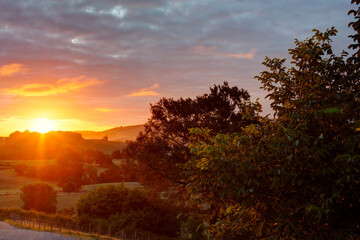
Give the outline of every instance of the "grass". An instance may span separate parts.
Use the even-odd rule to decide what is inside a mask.
[[[24,185],[38,183],[36,182],[46,183],[54,187],[57,192],[61,190],[55,182],[44,181],[33,178],[23,176],[19,176],[15,173],[14,168],[17,164],[22,163],[29,165],[43,165],[51,163],[52,160],[30,160],[26,161],[20,160],[0,160],[0,208],[20,208],[23,204],[20,198],[21,189]],[[83,186],[83,191],[79,193],[67,193],[59,192],[57,198],[58,203],[57,205],[57,209],[62,209],[66,208],[75,207],[77,200],[83,195],[87,192],[96,188],[100,186],[105,186],[111,183],[105,183],[106,184],[101,184],[87,185]],[[140,187],[140,184],[136,182],[129,182],[125,183],[112,183],[113,184],[123,184],[130,189]]]
[[[13,168],[10,169],[0,170],[0,195],[7,194],[19,193],[22,186],[28,184],[33,184],[37,182],[39,182],[46,183],[52,185],[55,189],[59,189],[58,188],[55,182],[42,181],[37,179],[24,176],[18,176],[15,172]]]
[[[23,204],[20,198],[20,195],[18,194],[14,195],[0,196],[0,204],[1,208],[20,208]]]
[[[57,201],[58,201],[57,205],[57,209],[62,209],[66,208],[75,207],[76,203],[76,201],[85,193],[59,193],[57,197]],[[23,204],[23,203],[20,198],[20,194],[18,193],[19,194],[4,195],[0,196],[0,207],[3,208],[21,208]]]

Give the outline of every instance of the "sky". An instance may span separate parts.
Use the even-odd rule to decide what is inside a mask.
[[[352,7],[349,0],[161,0],[0,0],[0,137],[15,131],[36,130],[36,126],[45,125],[56,130],[103,130],[114,127],[145,123],[150,116],[149,107],[163,97],[173,98],[192,97],[206,93],[212,85],[228,81],[230,85],[248,90],[252,100],[258,99],[263,105],[264,114],[271,113],[268,100],[264,99],[267,93],[260,89],[260,83],[253,77],[266,69],[261,64],[265,57],[289,58],[288,49],[293,47],[294,38],[303,40],[311,36],[314,28],[324,31],[334,25],[339,32],[333,43],[339,54],[351,41],[346,37],[353,32],[346,26],[352,19],[346,14]]]

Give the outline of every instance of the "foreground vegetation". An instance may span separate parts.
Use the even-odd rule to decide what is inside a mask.
[[[38,229],[44,228],[45,226],[52,227],[72,229],[78,231],[85,228],[89,232],[104,233],[108,234],[110,232],[113,236],[130,235],[134,235],[141,237],[156,239],[173,239],[179,235],[181,224],[184,220],[183,210],[179,207],[175,207],[167,200],[160,198],[159,194],[138,188],[131,189],[127,188],[123,185],[111,185],[101,186],[81,196],[76,205],[75,211],[71,209],[65,209],[55,212],[56,208],[56,192],[50,185],[37,183],[38,184],[29,184],[23,187],[21,197],[23,204],[22,209],[8,209],[4,208],[0,209],[0,219],[9,219],[28,222],[31,220],[32,225],[39,225]],[[25,224],[31,226],[30,222]]]

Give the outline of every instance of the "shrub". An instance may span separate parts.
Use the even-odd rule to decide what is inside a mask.
[[[62,190],[65,192],[78,192],[81,187],[80,185],[73,183],[75,182],[69,181],[65,183],[62,186]]]
[[[138,189],[130,190],[121,185],[119,186],[110,185],[100,187],[81,197],[77,203],[77,209],[78,217],[83,221],[93,221],[94,219],[103,220],[107,220],[109,226],[114,226],[114,231],[128,230],[148,232],[169,237],[176,237],[176,236],[180,229],[180,220],[178,217],[179,210],[164,200],[159,198],[159,196],[153,193],[147,193]]]
[[[34,210],[49,213],[55,213],[56,211],[56,207],[57,201],[56,196],[56,192],[53,187],[47,184],[39,183],[35,183],[37,184],[29,184],[24,186],[21,191],[22,191],[20,197],[24,204],[22,208],[25,210]]]

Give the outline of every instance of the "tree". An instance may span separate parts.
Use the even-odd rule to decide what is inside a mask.
[[[348,12],[355,15],[356,22],[348,24],[357,32],[351,37],[355,42],[348,47],[355,52],[351,55],[343,51],[340,57],[333,54],[330,38],[338,32],[333,28],[323,33],[316,30],[314,36],[304,41],[295,41],[295,48],[288,51],[292,56],[292,67],[288,69],[284,66],[285,60],[265,58],[264,65],[270,69],[261,73],[257,78],[261,81],[265,90],[269,92],[268,97],[275,112],[275,119],[263,119],[261,124],[247,126],[240,134],[220,134],[214,137],[208,130],[193,129],[191,152],[197,156],[186,163],[185,171],[188,177],[188,190],[197,197],[200,202],[212,205],[211,214],[203,216],[207,223],[206,233],[210,239],[358,239],[360,235],[360,174],[360,103],[360,44],[360,8]],[[352,3],[360,4],[358,0]]]
[[[156,234],[164,235],[170,237],[176,237],[178,232],[180,229],[180,221],[178,209],[159,197],[160,195],[143,191],[139,189],[133,189],[131,190],[121,185],[108,185],[106,186],[102,186],[88,193],[80,198],[76,205],[77,211],[79,217],[88,221],[99,219],[107,221],[108,226],[112,225],[116,228],[115,231],[128,230],[139,230]]]
[[[47,184],[39,183],[35,183],[37,184],[30,184],[26,185],[21,189],[21,193],[20,197],[24,204],[22,208],[26,210],[33,210],[40,211],[48,213],[55,213],[56,211],[56,206],[57,202],[56,197],[56,192],[52,186]]]
[[[185,179],[181,172],[181,165],[185,163],[191,156],[188,146],[189,142],[189,129],[197,127],[201,128],[208,127],[212,129],[216,132],[224,133],[231,132],[240,132],[244,126],[258,122],[260,109],[255,106],[250,110],[248,103],[250,97],[247,91],[234,87],[230,87],[226,81],[221,85],[215,85],[211,88],[209,93],[204,94],[193,99],[189,98],[182,98],[175,100],[171,98],[163,98],[158,102],[150,106],[151,117],[145,125],[145,131],[141,132],[135,142],[130,142],[123,153],[127,159],[137,164],[136,171],[139,183],[150,186],[160,191],[169,190],[172,194],[181,193],[184,189],[185,183]],[[245,113],[248,117],[244,118]]]
[[[84,157],[86,162],[89,163],[95,163],[100,165],[101,166],[109,166],[113,164],[112,160],[110,156],[98,150],[95,150],[89,149],[84,152]]]
[[[95,184],[97,183],[99,179],[98,174],[98,170],[95,166],[91,165],[87,165],[84,169],[84,174],[83,179],[84,177],[83,182],[86,184]]]
[[[84,171],[84,160],[80,152],[71,150],[70,150],[63,152],[61,156],[59,156],[56,163],[59,168],[58,171],[58,184],[61,188],[65,184],[70,182],[76,186],[76,191],[77,191],[81,188],[82,184],[83,177]]]
[[[63,192],[68,192],[66,193],[75,192],[79,191],[79,189],[80,189],[78,185],[71,181],[70,181],[63,183],[61,187],[62,187]]]
[[[123,172],[118,165],[113,165],[104,171],[100,173],[99,180],[100,183],[113,183],[125,181],[124,180]]]

